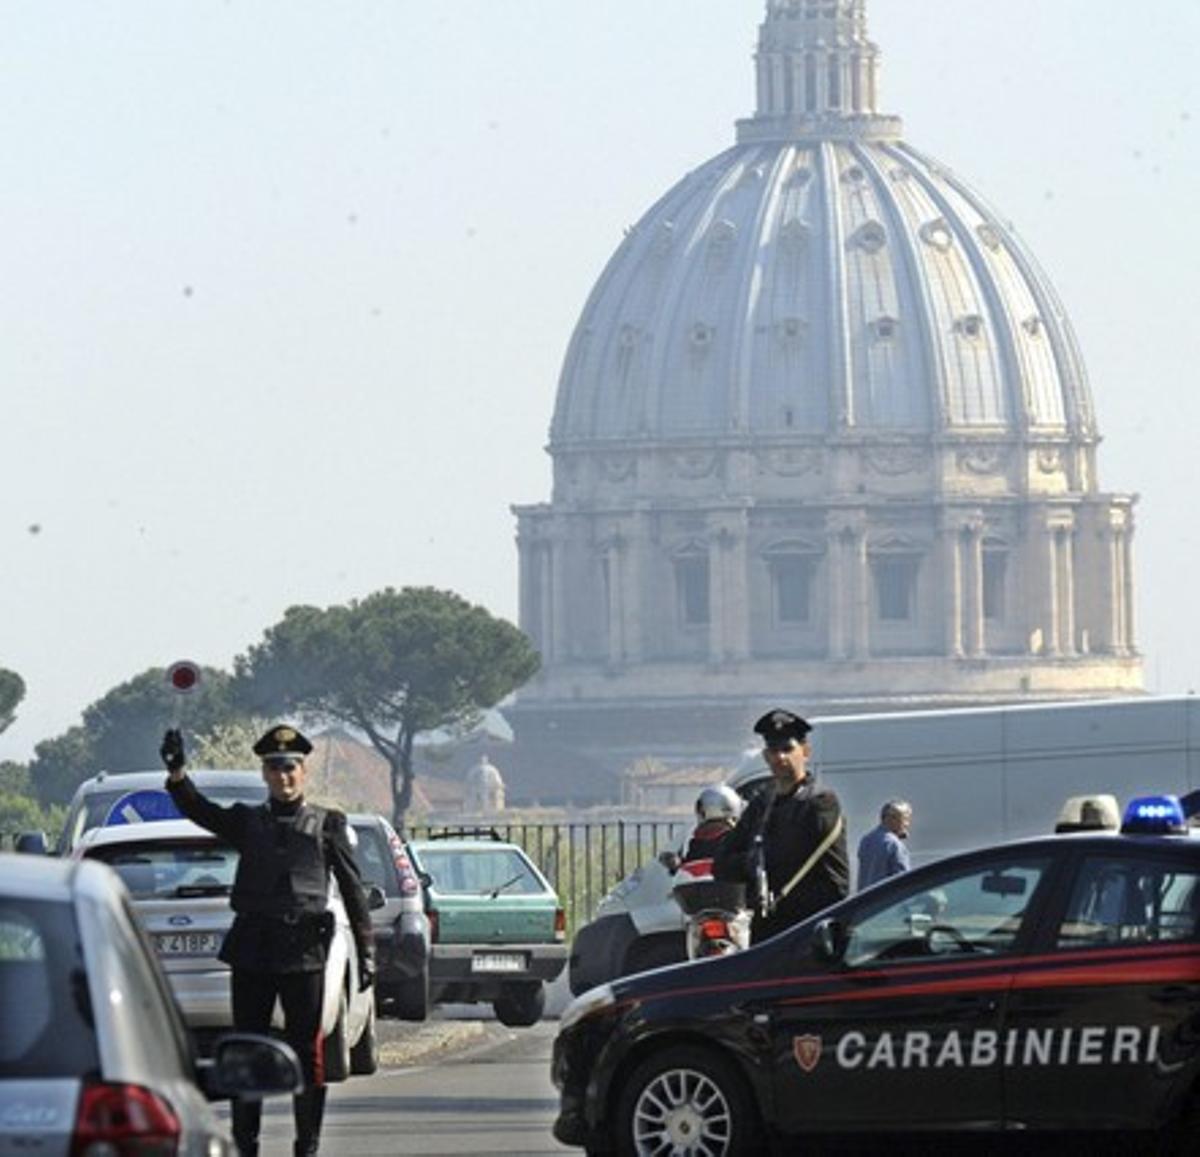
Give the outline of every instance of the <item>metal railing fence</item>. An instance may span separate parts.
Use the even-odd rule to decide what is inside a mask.
[[[593,916],[601,898],[620,880],[664,850],[679,850],[692,824],[682,820],[622,820],[575,822],[522,822],[475,825],[409,825],[404,833],[407,839],[422,839],[461,833],[479,834],[494,831],[502,840],[521,846],[556,889],[566,912],[568,938]]]

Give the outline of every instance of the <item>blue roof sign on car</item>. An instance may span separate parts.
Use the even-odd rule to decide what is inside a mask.
[[[144,789],[126,793],[114,802],[106,817],[104,826],[113,826],[179,819],[183,818],[173,799],[166,791],[159,789]]]
[[[1187,832],[1187,822],[1179,798],[1172,795],[1143,796],[1131,800],[1126,809],[1121,830],[1127,834],[1182,834]]]

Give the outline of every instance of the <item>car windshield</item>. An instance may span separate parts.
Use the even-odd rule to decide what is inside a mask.
[[[424,848],[419,853],[420,865],[431,876],[433,888],[443,894],[534,894],[544,892],[544,887],[520,852],[509,848],[455,849],[444,848]]]
[[[87,857],[105,862],[116,870],[134,899],[179,898],[209,895],[228,895],[232,886],[239,856],[232,847],[214,842],[155,840],[102,846],[87,850]]]
[[[0,897],[0,1079],[41,1078],[73,1076],[98,1069],[99,1063],[77,929],[71,904]]]

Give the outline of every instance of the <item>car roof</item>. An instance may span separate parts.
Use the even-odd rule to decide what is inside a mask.
[[[517,844],[485,838],[473,839],[421,839],[408,841],[409,847],[417,851],[442,849],[452,851],[479,852],[501,850],[513,850],[525,856],[524,850]]]
[[[76,853],[84,853],[91,848],[150,840],[200,840],[218,842],[217,836],[189,820],[175,819],[95,827],[84,833],[76,847]]]
[[[115,772],[102,771],[79,785],[75,794],[86,794],[98,790],[122,789],[133,790],[150,787],[161,788],[166,778],[165,769]],[[257,769],[230,769],[188,768],[187,775],[199,786],[207,786],[242,783],[250,776],[261,784],[261,772]]]
[[[391,825],[387,818],[377,813],[361,813],[355,812],[346,814],[347,821],[351,824],[357,826],[380,826],[391,830]]]
[[[54,857],[12,853],[0,853],[0,896],[66,902],[78,891],[110,890],[114,886],[120,886],[118,877],[106,867],[97,863],[86,863]]]

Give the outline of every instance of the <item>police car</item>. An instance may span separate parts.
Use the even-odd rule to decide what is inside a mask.
[[[745,953],[646,972],[597,987],[574,1000],[562,1017],[551,1069],[561,1100],[554,1136],[593,1153],[747,1154],[787,1139],[866,1139],[881,1134],[1129,1131],[1152,1137],[1160,1152],[1194,1153],[1200,1133],[1200,837],[1173,796],[1133,801],[1119,831],[1049,836],[961,854],[879,883]]]

